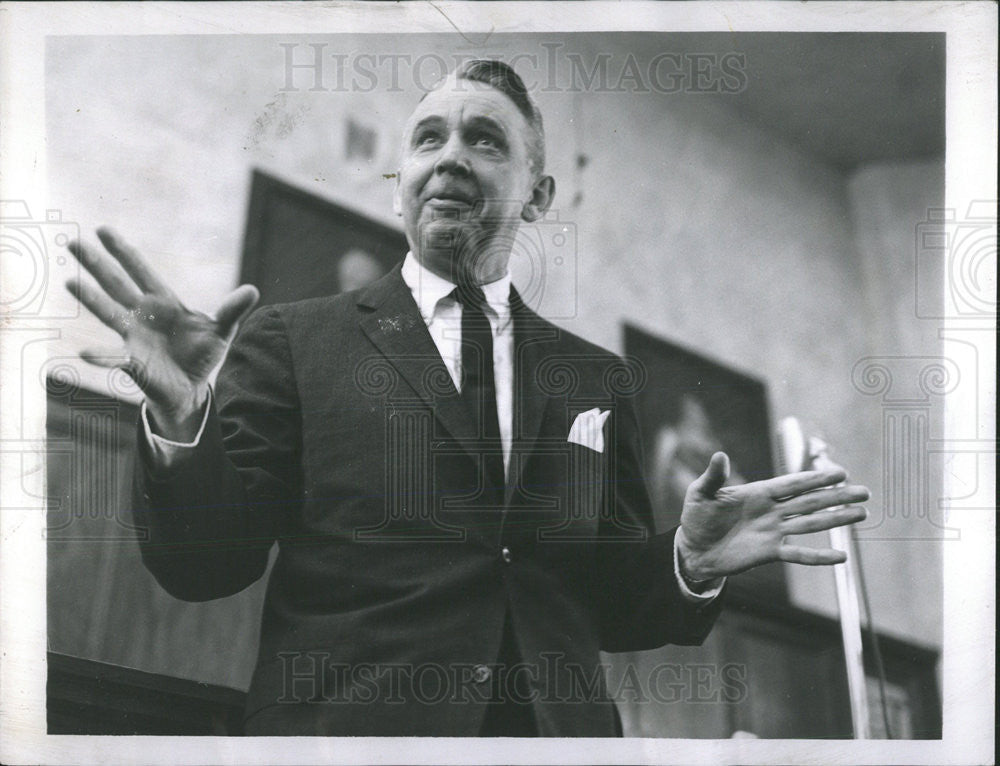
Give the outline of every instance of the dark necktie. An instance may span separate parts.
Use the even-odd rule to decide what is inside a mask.
[[[486,302],[482,289],[476,286],[468,287],[455,288],[452,296],[463,305],[461,324],[462,388],[461,396],[472,414],[483,463],[487,496],[494,496],[494,504],[502,504],[502,492],[505,481],[496,396],[493,354],[493,338],[491,326],[484,310]]]

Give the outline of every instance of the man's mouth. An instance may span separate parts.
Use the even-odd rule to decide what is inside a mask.
[[[467,207],[474,205],[476,200],[470,195],[454,191],[441,191],[430,195],[426,201],[436,206],[452,207],[456,207],[460,206]]]
[[[425,203],[432,219],[449,219],[459,221],[467,221],[480,214],[482,203],[470,195],[466,195],[458,192],[438,192],[428,197]]]

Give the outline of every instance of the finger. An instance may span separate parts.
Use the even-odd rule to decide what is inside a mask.
[[[814,461],[812,467],[815,470],[830,471],[837,470],[844,471],[845,477],[845,481],[849,481],[849,475],[844,467],[831,460],[825,453],[824,453],[817,456]]]
[[[863,521],[867,516],[867,511],[861,507],[850,507],[799,516],[785,521],[782,525],[781,530],[782,534],[789,535],[805,534],[822,531]]]
[[[68,243],[67,248],[97,281],[110,297],[125,307],[134,307],[141,298],[141,293],[119,264],[109,257],[77,240]]]
[[[87,348],[80,351],[80,356],[87,362],[96,366],[108,369],[127,369],[130,364],[130,355],[121,348]]]
[[[108,227],[99,227],[97,231],[97,236],[108,250],[142,290],[163,295],[172,296],[173,292],[160,278],[136,249],[126,243],[118,234]]]
[[[847,557],[843,551],[832,549],[820,549],[791,545],[782,545],[779,549],[778,556],[781,561],[811,566],[832,565],[845,562]]]
[[[258,289],[251,285],[241,285],[226,297],[216,314],[216,321],[219,326],[219,334],[225,337],[249,314],[257,303],[260,297]]]
[[[782,502],[780,507],[784,516],[792,516],[802,514],[808,514],[828,508],[845,505],[850,505],[867,501],[871,497],[868,488],[858,485],[845,486],[816,490]]]
[[[129,327],[128,315],[124,308],[111,299],[103,292],[94,286],[75,279],[71,279],[66,282],[66,289],[75,297],[95,316],[103,323],[120,335],[124,335]]]
[[[767,480],[764,483],[769,494],[776,499],[793,497],[808,492],[842,483],[846,478],[846,474],[841,468],[819,471],[808,471],[790,474]]]
[[[716,452],[712,457],[707,468],[703,474],[693,482],[692,487],[703,496],[712,497],[721,489],[729,478],[730,470],[730,462],[728,456],[723,452]]]

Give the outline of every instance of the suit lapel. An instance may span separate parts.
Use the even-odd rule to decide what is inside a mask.
[[[464,438],[473,432],[473,421],[458,393],[409,289],[403,280],[398,265],[387,275],[360,292],[357,303],[366,312],[360,319],[361,329],[412,390],[427,406],[447,432],[470,450]],[[389,396],[400,397],[398,390]]]
[[[538,384],[537,375],[545,362],[556,349],[559,336],[558,328],[542,319],[525,305],[516,290],[511,290],[511,304],[514,326],[514,387],[513,398],[514,406],[513,443],[506,497],[506,506],[510,504],[512,493],[516,490],[521,462],[530,458],[552,398],[544,392]]]
[[[398,265],[389,274],[360,291],[357,302],[363,313],[359,326],[388,363],[392,365],[406,384],[429,408],[443,428],[473,457],[476,453],[466,439],[475,432],[473,420],[452,381],[408,287],[404,282]],[[515,488],[521,460],[530,458],[552,398],[538,385],[537,374],[548,358],[558,350],[559,329],[530,310],[512,287],[511,297],[514,337],[514,375],[512,441],[512,452],[505,498],[507,505]]]

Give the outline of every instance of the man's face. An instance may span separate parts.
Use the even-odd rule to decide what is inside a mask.
[[[408,240],[415,255],[426,267],[455,282],[460,275],[478,282],[492,281],[505,273],[516,228],[522,219],[531,220],[538,215],[532,203],[534,183],[527,143],[532,135],[529,123],[507,96],[484,83],[450,78],[439,88],[429,93],[416,108],[405,129],[401,164],[394,200],[395,211],[403,217]]]

